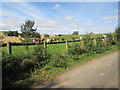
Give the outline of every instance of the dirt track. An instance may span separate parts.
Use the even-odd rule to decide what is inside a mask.
[[[105,55],[101,57],[91,61],[87,63],[74,68],[75,69],[72,69],[66,72],[59,76],[59,77],[49,84],[43,87],[46,88],[118,88],[118,52],[115,52],[107,55]]]

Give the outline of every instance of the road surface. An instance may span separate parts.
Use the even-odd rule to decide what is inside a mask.
[[[67,71],[62,74],[49,84],[43,87],[46,88],[118,88],[118,52],[114,52],[114,53],[109,54],[101,56],[102,57],[97,58],[86,63],[82,65],[80,65],[78,66],[73,69]]]

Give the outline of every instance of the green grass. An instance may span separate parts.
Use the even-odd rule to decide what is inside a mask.
[[[62,44],[48,44],[47,47],[48,52],[52,54],[60,54],[66,51],[66,44],[64,43],[60,43]],[[28,52],[26,50],[25,47],[25,46],[12,46],[12,54],[15,55],[21,55]],[[34,51],[34,47],[38,46],[36,45],[30,45],[29,48],[28,53],[29,51],[29,54],[33,52]],[[2,47],[3,52],[4,51],[7,51],[7,47]],[[72,42],[68,44],[72,45],[70,44],[80,43],[78,42]]]

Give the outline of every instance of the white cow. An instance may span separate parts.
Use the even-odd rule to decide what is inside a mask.
[[[79,37],[79,38],[81,41],[83,37]]]
[[[106,35],[102,35],[102,37],[106,38],[108,36]]]
[[[50,42],[52,42],[52,39],[47,39],[47,43]]]

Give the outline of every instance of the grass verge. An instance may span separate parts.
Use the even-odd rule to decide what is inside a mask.
[[[33,85],[30,87],[35,88],[40,88],[40,87],[45,85],[46,84],[50,83],[50,81],[51,81],[60,74],[66,71],[67,70],[68,70],[76,66],[87,62],[88,61],[93,60],[91,59],[96,58],[106,54],[112,53],[118,51],[118,45],[113,45],[108,47],[110,48],[110,49],[101,54],[93,53],[95,54],[88,54],[90,55],[86,54],[80,55],[76,58],[72,57],[74,58],[68,58],[70,59],[66,60],[67,66],[67,68],[59,67],[54,67],[50,65],[46,65],[41,69],[36,69],[35,71],[30,78],[30,81],[31,79],[35,81]]]

